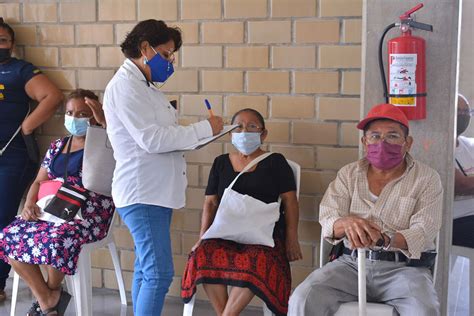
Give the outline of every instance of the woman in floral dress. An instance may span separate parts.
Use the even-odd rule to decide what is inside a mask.
[[[61,290],[61,283],[65,275],[75,275],[78,260],[82,245],[103,239],[107,234],[115,208],[112,199],[89,191],[85,205],[81,211],[83,219],[75,219],[69,222],[57,223],[39,220],[41,211],[36,204],[40,183],[45,180],[62,179],[66,167],[65,162],[68,142],[72,139],[71,150],[67,168],[68,172],[66,182],[71,185],[82,187],[82,161],[86,130],[89,124],[99,124],[105,127],[105,121],[102,109],[97,97],[92,91],[79,89],[72,92],[66,100],[65,128],[74,136],[56,140],[51,143],[34,183],[30,187],[24,207],[20,215],[8,226],[0,232],[0,258],[10,263],[14,269],[28,284],[37,300],[29,311],[27,315],[62,315],[66,309],[70,295]],[[44,280],[38,265],[46,265],[49,279]]]

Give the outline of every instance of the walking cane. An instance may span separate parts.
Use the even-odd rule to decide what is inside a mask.
[[[357,249],[358,253],[358,304],[359,316],[367,316],[366,305],[366,249],[364,248]]]

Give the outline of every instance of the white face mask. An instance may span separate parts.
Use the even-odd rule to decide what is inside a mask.
[[[255,132],[242,132],[240,133],[232,133],[232,143],[235,148],[240,152],[245,155],[249,155],[257,150],[261,145],[261,138],[260,140],[261,133]]]

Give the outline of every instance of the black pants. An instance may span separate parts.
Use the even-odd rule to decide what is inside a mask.
[[[458,218],[453,221],[453,245],[462,246],[467,247],[474,248],[474,215],[469,216]]]
[[[0,230],[9,225],[17,214],[21,199],[26,189],[31,182],[36,173],[37,168],[35,164],[30,161],[27,154],[26,149],[11,144],[0,158]],[[4,289],[11,267],[1,259],[0,262],[0,290]]]

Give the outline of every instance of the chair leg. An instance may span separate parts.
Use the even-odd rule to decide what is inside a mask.
[[[70,295],[71,294],[75,299],[76,295],[74,286],[73,277],[68,275],[65,275],[65,280],[67,291]]]
[[[91,272],[91,262],[90,253],[89,249],[83,249],[80,255],[76,274],[72,278],[73,287],[74,287],[76,314],[78,316],[92,316],[92,295]]]
[[[19,281],[20,277],[19,277],[18,273],[14,272],[12,288],[11,308],[10,316],[15,316],[16,307],[18,295],[19,287]]]
[[[117,281],[119,289],[120,298],[121,300],[121,304],[126,306],[127,304],[126,292],[125,289],[124,282],[120,265],[120,261],[118,255],[115,243],[113,241],[108,244],[108,246],[112,259],[113,263]]]
[[[265,303],[263,303],[263,315],[266,316],[274,316],[274,312],[273,314],[271,311]]]
[[[184,304],[183,312],[183,316],[192,316],[193,312],[193,310],[195,302],[196,294],[192,297],[191,301],[186,304]]]
[[[469,301],[469,305],[470,315],[474,315],[474,258],[472,255],[469,259],[469,285],[469,294],[470,298]]]

